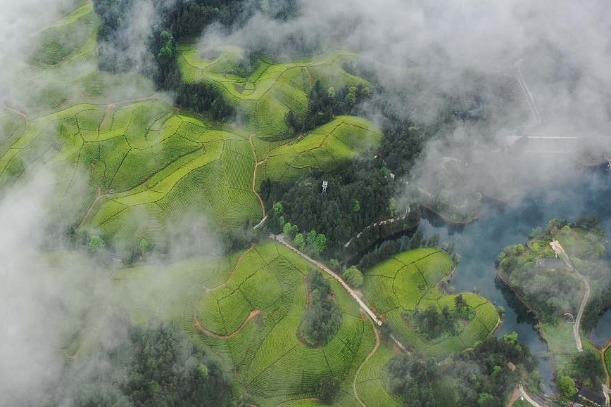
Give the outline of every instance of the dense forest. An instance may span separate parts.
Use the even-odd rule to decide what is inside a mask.
[[[167,406],[197,406],[208,405],[223,406],[230,405],[231,395],[229,382],[216,362],[212,361],[203,351],[195,347],[181,330],[173,324],[151,323],[147,326],[129,326],[127,338],[116,345],[108,348],[98,347],[96,351],[85,353],[76,360],[69,375],[74,375],[73,382],[78,384],[78,389],[71,394],[72,405],[82,407],[113,405],[140,407]],[[87,365],[96,361],[99,363],[96,371],[92,373],[87,370]],[[107,370],[102,366],[113,367]]]
[[[365,159],[352,162],[342,170],[333,174],[315,174],[291,184],[285,184],[264,182],[261,187],[261,192],[270,210],[273,203],[281,202],[284,209],[285,220],[297,225],[299,230],[314,229],[327,235],[327,247],[332,256],[340,251],[348,240],[373,222],[395,216],[397,209],[393,197],[396,191],[396,185],[384,163],[378,159]],[[270,223],[277,231],[280,226],[277,218],[271,218]],[[326,194],[322,192],[322,180],[329,182]]]
[[[333,338],[340,327],[342,315],[334,298],[333,292],[329,283],[323,276],[320,271],[312,271],[309,275],[307,280],[308,284],[308,307],[302,319],[299,329],[300,337],[310,346],[318,346],[327,344]]]
[[[449,407],[462,406],[503,407],[506,398],[520,380],[522,375],[532,372],[536,366],[533,358],[527,348],[517,342],[517,335],[513,333],[500,338],[491,337],[480,343],[476,347],[461,354],[439,363],[432,359],[425,359],[415,355],[401,355],[393,358],[388,367],[392,392],[409,406],[416,405],[424,407]]]

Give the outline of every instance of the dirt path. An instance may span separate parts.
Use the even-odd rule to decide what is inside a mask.
[[[585,292],[578,311],[577,317],[573,326],[573,334],[576,344],[576,346],[579,352],[583,352],[583,347],[579,331],[581,321],[586,305],[591,293],[591,288],[589,283],[585,277],[581,274],[578,271],[573,265],[565,251],[561,245],[557,240],[553,240],[550,244],[555,253],[564,261],[571,270],[575,272],[585,285]]]
[[[322,263],[313,259],[306,254],[300,251],[285,240],[284,235],[270,235],[273,239],[282,244],[299,255],[307,261],[326,273],[339,282],[342,287],[350,294],[360,307],[372,320],[377,326],[381,326],[382,322],[375,313],[371,310],[351,287],[339,276]],[[402,351],[407,352],[406,348],[396,337],[391,334],[390,337]]]
[[[372,324],[376,340],[375,343],[374,349],[368,354],[366,358],[356,371],[353,381],[353,392],[357,400],[362,407],[368,407],[360,398],[358,394],[357,387],[357,380],[359,373],[363,367],[377,351],[381,343],[378,331],[372,320]]]
[[[409,212],[409,208],[408,211],[404,214],[387,219],[375,222],[367,226],[354,236],[346,243],[344,245],[345,248],[348,248],[352,244],[355,239],[359,239],[362,235],[364,233],[370,229],[374,227],[381,225],[385,225],[390,223],[394,223],[399,221],[407,219]]]
[[[317,402],[321,400],[319,398],[311,397],[312,398],[308,398],[293,400],[289,400],[276,405],[275,407],[279,407],[287,405],[288,403],[301,402],[306,402],[310,401]]]
[[[29,120],[27,116],[24,112],[18,110],[10,107],[6,105],[4,105],[4,108],[10,112],[18,115],[23,118],[26,122],[26,124]]]
[[[345,281],[326,266],[320,262],[313,259],[290,244],[285,239],[283,235],[276,235],[274,239],[299,255],[307,261],[323,271],[332,277],[341,284],[344,289],[356,300],[359,305],[379,327],[383,324],[381,321],[375,314],[348,285]]]
[[[109,196],[109,194],[102,194],[101,192],[101,188],[98,186],[96,190],[96,197],[95,199],[86,213],[79,224],[78,229],[82,227],[89,217],[94,208],[97,204],[99,200],[107,196]]]
[[[250,143],[255,163],[252,180],[252,191],[257,197],[260,203],[261,207],[262,215],[262,219],[253,229],[257,229],[267,220],[267,215],[265,211],[265,206],[264,202],[256,188],[257,172],[259,166],[267,160],[259,161],[257,158],[256,149],[254,144],[252,140],[253,135],[250,135],[248,139],[249,143]]]
[[[516,387],[513,392],[507,404],[506,403],[506,407],[512,407],[516,401],[520,398],[520,392],[518,388]]]
[[[524,389],[522,384],[520,384],[518,388],[521,395],[527,401],[533,406],[538,407],[546,407],[538,403],[529,396]]]
[[[245,325],[253,319],[257,317],[261,312],[260,310],[252,310],[248,316],[236,330],[229,334],[225,335],[220,335],[210,331],[203,327],[202,323],[198,320],[197,311],[194,312],[194,324],[198,329],[201,332],[210,337],[226,340],[230,339],[241,332]]]

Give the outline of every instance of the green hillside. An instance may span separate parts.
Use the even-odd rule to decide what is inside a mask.
[[[499,322],[499,315],[494,305],[484,298],[475,294],[465,293],[461,295],[471,312],[468,318],[462,318],[457,327],[457,332],[452,335],[443,335],[432,340],[425,338],[417,332],[409,315],[418,310],[423,311],[431,306],[440,311],[446,306],[451,312],[456,309],[455,299],[457,295],[443,293],[440,288],[441,281],[450,275],[454,267],[452,260],[447,253],[433,248],[424,248],[401,253],[365,272],[364,294],[370,300],[372,305],[389,323],[400,339],[419,351],[432,354],[440,354],[452,351],[459,351],[472,346],[492,333]]]

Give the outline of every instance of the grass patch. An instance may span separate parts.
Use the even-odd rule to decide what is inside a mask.
[[[573,328],[572,324],[566,323],[558,323],[557,325],[543,324],[539,324],[539,327],[543,335],[554,358],[555,364],[558,371],[568,371],[570,368],[572,358],[578,354],[572,329]]]

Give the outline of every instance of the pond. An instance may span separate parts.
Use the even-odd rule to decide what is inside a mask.
[[[594,330],[590,334],[590,339],[595,346],[602,348],[606,345],[611,341],[611,309],[607,309],[603,314]]]
[[[500,251],[508,245],[527,242],[529,232],[536,226],[544,227],[552,217],[563,217],[571,220],[583,215],[597,217],[608,236],[611,237],[611,210],[608,205],[611,200],[611,177],[604,171],[587,171],[577,181],[573,181],[538,192],[529,196],[516,205],[502,207],[490,204],[483,209],[478,222],[457,229],[435,222],[423,220],[419,229],[428,236],[439,233],[442,242],[454,242],[461,259],[453,278],[452,282],[457,291],[474,291],[488,298],[506,311],[503,324],[496,333],[500,336],[513,331],[518,333],[520,342],[526,344],[539,360],[539,366],[543,379],[545,392],[550,392],[553,379],[554,369],[546,344],[540,337],[534,326],[536,322],[513,293],[496,280],[495,260]],[[611,330],[611,313],[608,311],[597,327],[595,335],[608,336]]]

